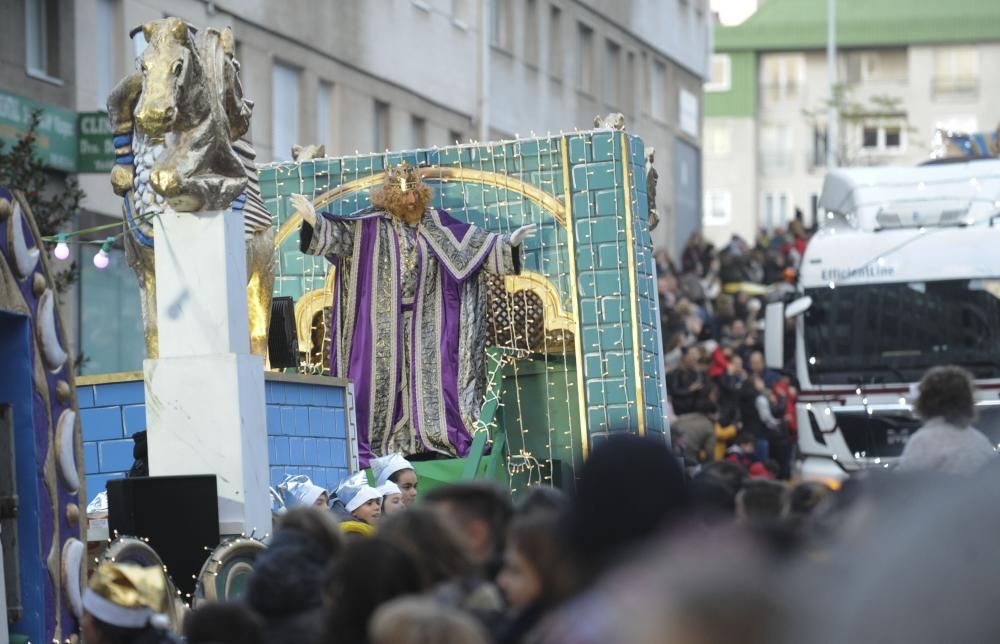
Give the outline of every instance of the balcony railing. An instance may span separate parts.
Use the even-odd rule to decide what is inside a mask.
[[[933,76],[931,83],[931,93],[934,98],[952,98],[970,100],[976,100],[979,95],[979,78],[974,76]]]

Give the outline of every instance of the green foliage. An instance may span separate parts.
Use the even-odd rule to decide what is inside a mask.
[[[77,217],[80,203],[84,196],[75,177],[69,175],[60,181],[55,174],[48,171],[35,153],[37,130],[41,117],[41,110],[32,112],[30,125],[21,138],[11,147],[0,141],[0,184],[23,192],[31,210],[40,232],[44,236],[52,236],[62,230]],[[75,261],[67,270],[56,272],[53,276],[58,291],[63,292],[79,277]]]

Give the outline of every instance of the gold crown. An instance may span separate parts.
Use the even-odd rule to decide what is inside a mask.
[[[416,168],[410,166],[405,160],[403,162],[394,167],[392,167],[388,170],[385,181],[386,186],[394,184],[398,185],[400,191],[405,192],[419,183],[421,179],[417,172]]]

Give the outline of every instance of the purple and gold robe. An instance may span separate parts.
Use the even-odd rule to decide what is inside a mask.
[[[369,209],[348,217],[319,216],[315,228],[304,222],[299,245],[304,253],[326,256],[336,269],[336,284],[330,324],[330,369],[332,375],[348,378],[354,383],[360,465],[365,468],[371,458],[394,452],[409,455],[430,452],[465,457],[472,441],[469,428],[478,416],[484,394],[485,313],[486,289],[482,282],[483,272],[508,274],[520,272],[520,254],[507,238],[455,219],[443,210],[428,209],[417,226],[409,226],[382,210]]]

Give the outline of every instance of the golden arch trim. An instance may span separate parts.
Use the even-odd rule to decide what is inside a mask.
[[[464,168],[440,167],[432,167],[418,169],[422,178],[446,181],[464,181],[502,188],[521,195],[552,214],[555,219],[563,226],[567,226],[566,207],[561,201],[537,187],[504,174]],[[352,193],[377,186],[383,183],[385,173],[383,172],[343,184],[316,197],[313,202],[318,209],[337,199]],[[280,227],[275,240],[275,248],[279,247],[301,225],[301,214],[296,211]]]
[[[572,315],[564,310],[560,303],[560,297],[554,285],[543,275],[532,272],[524,272],[519,275],[505,276],[504,281],[507,292],[512,294],[521,291],[529,291],[534,293],[543,301],[544,321],[544,328],[548,331],[559,330],[569,333],[576,334],[576,322]]]

